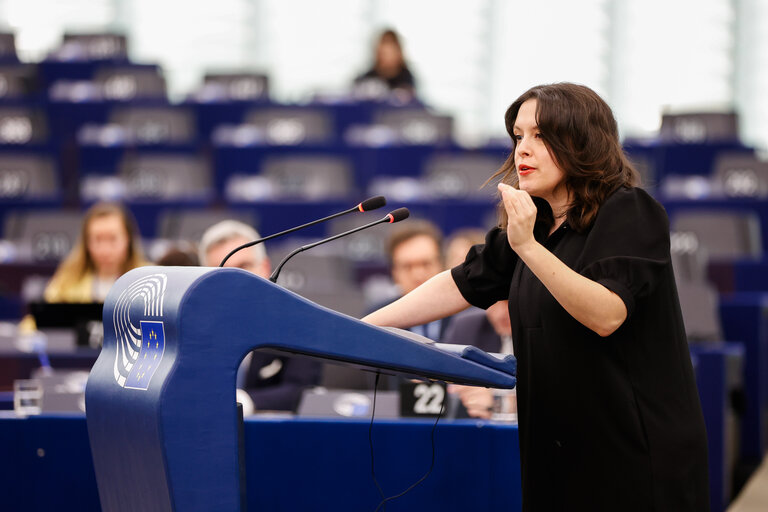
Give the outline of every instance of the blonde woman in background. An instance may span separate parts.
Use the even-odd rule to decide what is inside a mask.
[[[67,257],[60,265],[44,293],[45,302],[71,302],[76,303],[103,302],[110,288],[121,275],[137,267],[148,264],[144,257],[136,224],[131,214],[121,205],[109,203],[98,203],[90,208],[85,214],[79,239]]]

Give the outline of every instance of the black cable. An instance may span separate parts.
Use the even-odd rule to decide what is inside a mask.
[[[372,430],[375,413],[376,397],[380,374],[378,371],[375,376],[374,391],[371,420],[369,427],[369,442],[371,458],[371,470],[372,478],[382,499],[385,500],[385,495],[375,475],[374,456],[374,451],[372,437]]]
[[[412,490],[427,478],[431,473],[434,467],[435,457],[435,447],[434,434],[438,423],[444,411],[445,404],[445,400],[442,401],[440,411],[433,425],[431,433],[432,458],[430,468],[422,477],[409,487],[400,493],[386,498],[381,501],[375,510],[375,512],[379,512],[380,508],[382,512],[387,509],[380,507],[388,502],[403,496]]]

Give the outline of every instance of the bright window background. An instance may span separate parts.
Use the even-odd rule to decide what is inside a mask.
[[[736,40],[734,58],[736,67],[734,101],[741,114],[742,135],[746,142],[754,144],[768,152],[768,79],[768,0],[740,0],[735,24]]]
[[[65,31],[90,30],[97,28],[116,28],[113,24],[118,17],[118,3],[110,0],[70,0],[58,2],[54,0],[0,0],[0,27],[15,32],[17,51],[21,59],[32,61],[41,60],[51,50],[59,44]]]
[[[494,53],[492,69],[489,110],[486,115],[485,126],[504,133],[503,115],[509,105],[523,92],[534,85],[564,81],[580,83],[589,86],[610,102],[608,86],[609,56],[610,42],[608,8],[609,0],[582,0],[575,2],[560,0],[542,0],[534,2],[516,2],[496,1],[493,15]]]
[[[612,2],[614,26],[611,41],[613,48],[611,76],[610,99],[626,133],[646,133],[658,129],[660,113],[665,110],[675,111],[714,108],[726,109],[732,107],[734,96],[734,5],[738,2],[706,0],[626,0]]]
[[[217,0],[213,2],[202,2],[178,0],[131,0],[125,2],[125,25],[131,59],[141,62],[159,62],[162,66],[172,92],[177,99],[193,89],[201,82],[203,73],[208,69],[231,70],[249,66],[247,53],[248,23],[250,16],[248,0]]]
[[[472,142],[503,134],[503,114],[508,104],[532,84],[557,81],[585,83],[603,95],[614,109],[624,136],[645,136],[657,131],[662,112],[738,108],[743,140],[768,150],[768,23],[768,0],[539,0],[535,2],[515,0],[322,0],[217,0],[213,2],[192,2],[185,0],[0,0],[0,22],[16,33],[20,55],[26,60],[39,60],[59,42],[64,31],[118,29],[128,34],[131,57],[140,62],[159,62],[164,68],[173,99],[180,99],[197,85],[206,71],[244,69],[268,72],[274,97],[281,101],[305,101],[316,93],[339,93],[370,65],[375,34],[384,26],[399,31],[422,98],[437,110],[454,114],[461,139]]]

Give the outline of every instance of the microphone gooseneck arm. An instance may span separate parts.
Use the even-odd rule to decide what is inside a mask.
[[[405,219],[409,216],[409,211],[405,208],[400,208],[390,213],[383,218],[322,240],[302,246],[294,250],[285,257],[282,260],[271,275],[269,280],[274,283],[277,279],[281,270],[287,261],[299,253],[315,247],[361,231],[383,223],[391,223],[398,222]]]
[[[376,209],[386,205],[386,199],[382,196],[376,196],[366,200],[351,208],[308,223],[279,232],[241,245],[235,248],[224,257],[218,267],[223,267],[228,259],[234,254],[241,250],[278,237],[339,217],[357,211],[364,212]]]

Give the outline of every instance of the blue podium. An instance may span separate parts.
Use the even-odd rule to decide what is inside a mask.
[[[397,331],[374,327],[311,302],[268,281],[238,269],[189,267],[143,267],[123,275],[111,290],[104,307],[104,347],[90,375],[86,391],[87,424],[102,509],[106,511],[240,511],[240,480],[237,443],[237,411],[235,401],[235,379],[239,363],[250,350],[257,349],[319,358],[386,373],[498,388],[514,388],[516,365],[513,356],[498,357],[471,347],[458,348],[423,343]]]

